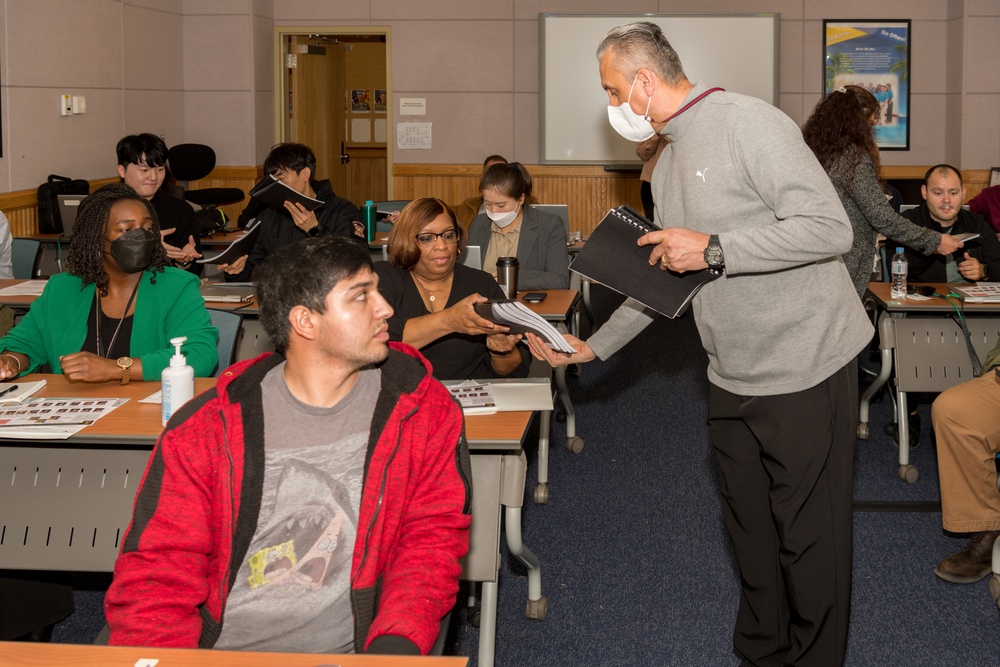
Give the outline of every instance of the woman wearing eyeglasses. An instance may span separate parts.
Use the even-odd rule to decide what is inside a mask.
[[[474,304],[493,299],[504,299],[504,294],[490,274],[456,263],[465,242],[454,212],[443,201],[433,198],[420,198],[411,202],[400,213],[388,240],[388,262],[376,262],[375,271],[379,279],[379,290],[395,311],[388,324],[390,338],[409,344],[418,349],[432,364],[435,377],[440,380],[516,376],[525,377],[531,360],[525,345],[519,345],[521,335],[507,335],[507,328],[494,324],[475,313]]]

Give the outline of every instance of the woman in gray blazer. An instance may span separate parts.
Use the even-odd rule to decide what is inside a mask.
[[[477,216],[471,224],[468,245],[480,246],[483,259],[483,270],[496,276],[497,257],[516,256],[519,264],[518,283],[519,290],[546,289],[567,289],[569,285],[568,257],[566,248],[567,234],[563,220],[557,216],[537,210],[525,203],[530,200],[532,183],[530,174],[522,164],[516,162],[508,164],[493,164],[483,175],[480,185],[486,212]]]

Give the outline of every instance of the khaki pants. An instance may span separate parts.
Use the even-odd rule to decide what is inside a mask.
[[[943,527],[949,531],[960,533],[1000,530],[1000,493],[997,488],[996,455],[1000,449],[1000,383],[991,370],[986,376],[955,386],[942,393],[933,403],[932,416],[937,445]]]

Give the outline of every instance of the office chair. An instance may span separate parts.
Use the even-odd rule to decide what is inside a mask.
[[[244,192],[237,188],[209,188],[194,190],[188,190],[189,182],[204,178],[210,174],[216,165],[216,155],[211,147],[201,144],[180,144],[168,149],[168,161],[170,169],[184,190],[184,199],[205,208],[216,208],[223,205],[238,203],[245,198]]]
[[[213,377],[219,377],[223,371],[233,363],[243,319],[239,313],[209,308],[208,310],[212,325],[218,329],[219,337],[217,348],[219,360],[218,365]]]
[[[39,241],[35,240],[20,238],[13,238],[11,248],[12,270],[14,279],[31,279],[36,277],[41,245]]]

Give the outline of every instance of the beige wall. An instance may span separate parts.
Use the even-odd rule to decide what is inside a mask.
[[[259,165],[274,139],[273,26],[387,26],[391,28],[393,101],[402,96],[426,97],[428,114],[420,120],[433,122],[433,150],[394,151],[396,163],[475,163],[494,151],[528,164],[538,162],[538,12],[607,13],[608,0],[0,0],[0,87],[4,154],[0,161],[0,192],[34,188],[51,172],[86,178],[102,178],[113,173],[115,141],[127,132],[150,131],[165,135],[168,144],[190,141],[208,143],[217,149],[220,165]],[[945,159],[967,170],[1000,165],[1000,61],[991,45],[1000,31],[1000,0],[838,0],[835,15],[824,0],[621,0],[612,7],[617,13],[777,12],[781,14],[781,108],[800,124],[821,95],[822,18],[912,18],[911,151],[883,153],[886,165],[930,164]],[[87,95],[87,115],[59,117],[58,94]]]

